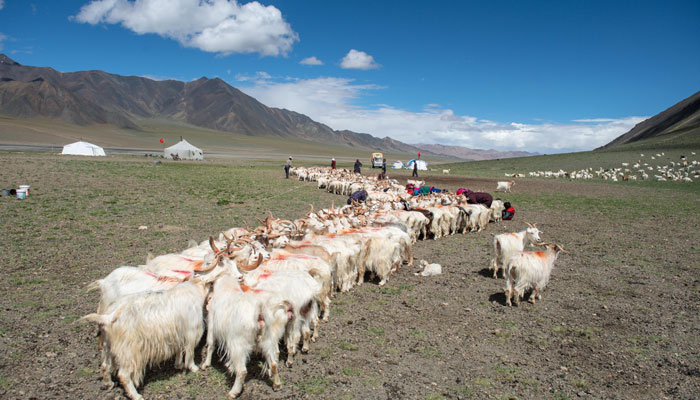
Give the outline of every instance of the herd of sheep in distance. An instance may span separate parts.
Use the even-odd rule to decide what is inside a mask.
[[[563,178],[574,179],[592,179],[596,177],[606,180],[615,181],[632,181],[653,179],[657,181],[669,181],[690,183],[700,178],[700,160],[690,160],[682,154],[678,161],[670,161],[664,165],[649,165],[644,154],[640,152],[640,157],[635,162],[622,162],[620,167],[603,169],[602,167],[597,169],[589,168],[573,171],[532,171],[528,173],[529,177]],[[648,157],[650,162],[659,160],[666,155],[662,152]],[[524,177],[524,174],[504,174],[510,177]],[[691,156],[695,156],[696,152],[690,152]]]
[[[418,240],[435,240],[452,234],[482,231],[490,221],[501,221],[503,202],[495,199],[489,208],[479,204],[467,204],[465,197],[445,192],[413,197],[395,180],[383,180],[326,168],[293,168],[291,173],[300,180],[317,182],[319,188],[343,196],[363,189],[367,194],[365,202],[315,210],[312,204],[306,215],[295,220],[276,219],[270,214],[256,227],[234,227],[178,253],[149,257],[143,266],[121,266],[89,286],[101,292],[97,312],[81,318],[99,324],[98,347],[101,353],[101,370],[104,383],[112,388],[115,374],[130,399],[143,399],[136,389],[142,382],[147,368],[174,358],[176,367],[194,372],[210,367],[216,352],[236,380],[228,394],[232,399],[241,393],[246,376],[246,364],[255,351],[264,359],[264,370],[276,390],[281,384],[278,362],[280,341],[286,345],[286,367],[291,366],[300,344],[304,354],[319,335],[319,321],[328,321],[333,292],[344,292],[363,283],[366,274],[374,277],[381,286],[404,265],[413,266],[412,246]],[[518,303],[528,289],[533,289],[529,299],[533,303],[547,284],[554,262],[563,249],[557,244],[542,243],[535,223],[520,232],[499,234],[494,237],[491,264],[495,278],[500,270],[506,278],[506,303]],[[206,330],[206,347],[204,359],[199,367],[195,364],[195,349]],[[441,274],[441,266],[421,260],[421,276]],[[527,244],[542,246],[540,251],[524,251]]]

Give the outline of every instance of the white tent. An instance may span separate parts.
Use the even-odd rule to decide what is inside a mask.
[[[70,144],[64,146],[61,154],[66,155],[72,155],[95,156],[104,156],[106,155],[103,148],[99,146],[84,141],[81,141]]]
[[[393,169],[400,169],[404,168],[404,163],[399,160],[397,160],[392,166]]]
[[[184,159],[203,160],[204,158],[202,150],[190,144],[184,139],[172,146],[164,149],[164,157],[169,159],[173,159],[173,155],[177,155],[179,159]]]
[[[406,165],[406,169],[413,169],[414,165],[414,163],[417,163],[417,169],[420,170],[427,170],[427,163],[423,160],[418,159],[414,159],[409,161]]]

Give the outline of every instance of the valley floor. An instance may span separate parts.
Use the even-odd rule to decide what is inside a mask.
[[[321,326],[320,339],[291,368],[281,367],[282,388],[274,393],[270,382],[260,375],[259,359],[252,359],[242,399],[556,399],[579,398],[624,399],[694,399],[700,392],[700,246],[697,239],[700,199],[694,192],[636,185],[520,179],[512,193],[499,195],[515,204],[516,219],[489,225],[485,231],[416,243],[414,257],[442,264],[443,275],[428,278],[413,276],[416,268],[404,267],[381,288],[373,281],[333,297],[331,321]],[[220,160],[209,163],[165,162],[155,166],[150,159],[126,157],[91,160],[40,153],[0,153],[0,186],[33,185],[29,199],[0,198],[0,216],[3,231],[0,269],[0,397],[9,399],[122,398],[123,389],[101,390],[95,326],[75,323],[79,317],[95,310],[99,294],[85,291],[88,284],[119,266],[143,263],[148,252],[161,254],[183,250],[190,238],[199,241],[233,226],[252,225],[269,211],[279,218],[298,218],[313,204],[318,208],[345,201],[308,183],[285,179],[278,165]],[[558,243],[571,252],[560,256],[541,302],[506,308],[503,294],[504,280],[491,278],[488,268],[493,234],[522,230],[527,222],[539,224],[544,240]],[[168,363],[149,371],[141,393],[148,399],[196,398],[224,399],[233,382],[220,362],[205,373],[181,375]],[[429,184],[454,190],[460,187],[490,190],[497,179],[462,176],[423,175]]]

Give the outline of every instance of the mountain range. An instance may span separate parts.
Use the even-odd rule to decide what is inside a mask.
[[[137,76],[123,76],[96,70],[64,73],[49,67],[37,67],[21,65],[4,54],[0,54],[0,115],[22,119],[42,118],[80,126],[103,124],[137,132],[143,129],[143,121],[159,119],[220,131],[252,136],[302,139],[332,145],[408,154],[423,153],[465,159],[502,158],[529,155],[528,153],[512,152],[481,151],[453,146],[427,145],[411,145],[388,137],[380,138],[364,133],[358,133],[346,130],[335,130],[304,115],[290,110],[268,107],[218,78],[202,78],[188,82],[172,80],[159,81]]]
[[[662,139],[665,137],[674,138],[681,135],[686,136],[693,136],[697,138],[700,134],[700,90],[691,96],[681,101],[656,115],[639,123],[629,131],[603,146],[598,149],[605,149],[652,139]]]

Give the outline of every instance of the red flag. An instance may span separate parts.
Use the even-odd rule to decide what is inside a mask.
[[[165,139],[164,141],[164,138],[161,138],[160,141],[161,144],[164,143]]]
[[[421,153],[419,151],[418,154],[417,154],[420,159],[420,157]]]

